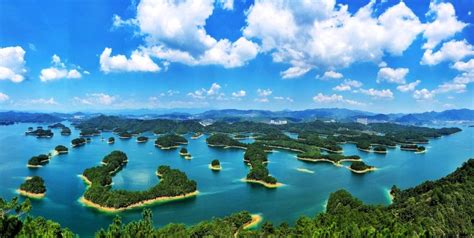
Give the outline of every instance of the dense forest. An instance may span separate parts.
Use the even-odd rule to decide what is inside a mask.
[[[250,170],[246,177],[247,180],[252,180],[261,181],[268,184],[277,184],[277,179],[270,175],[267,167],[266,166],[266,162],[268,161],[267,157],[267,153],[265,152],[264,147],[258,144],[252,143],[254,144],[250,144],[244,154],[244,162],[250,164]]]
[[[159,137],[155,140],[155,146],[162,148],[171,148],[179,146],[181,144],[186,144],[188,143],[187,139],[182,136],[175,134],[166,134]]]
[[[71,141],[72,147],[76,147],[84,145],[86,143],[86,139],[82,138],[76,138]]]
[[[114,190],[111,186],[112,180],[112,176],[123,168],[126,164],[128,160],[126,154],[120,151],[113,151],[102,159],[102,165],[90,168],[84,171],[83,175],[91,184],[84,194],[84,198],[89,201],[99,205],[103,207],[120,209],[144,201],[161,197],[172,197],[185,195],[197,191],[197,185],[195,181],[187,178],[186,174],[176,169],[172,169],[166,166],[159,166],[157,173],[161,178],[159,183],[147,190],[143,191]]]
[[[25,191],[31,193],[38,194],[42,194],[46,192],[46,187],[42,178],[38,176],[33,176],[33,177],[26,179],[25,182],[20,185],[20,190]]]
[[[55,151],[56,151],[60,154],[68,153],[68,148],[66,146],[62,145],[59,145],[55,147]]]
[[[27,130],[29,131],[25,132],[25,135],[32,135],[37,137],[38,138],[48,138],[53,137],[54,133],[50,130],[45,130],[40,127],[35,130]]]
[[[29,161],[28,160],[28,165],[31,166],[40,166],[48,163],[49,161],[49,156],[45,154],[39,154],[41,155],[31,157]]]
[[[242,143],[235,139],[231,138],[228,134],[220,133],[210,135],[206,140],[207,144],[211,146],[228,147],[246,147],[246,144]]]
[[[367,205],[344,190],[339,190],[331,194],[328,200],[326,211],[313,217],[301,216],[292,227],[285,223],[275,225],[267,221],[263,223],[259,229],[253,230],[244,230],[243,228],[251,219],[249,212],[239,212],[223,218],[216,218],[190,226],[179,224],[171,224],[158,228],[154,228],[151,210],[143,210],[143,219],[124,224],[118,216],[107,229],[101,229],[96,233],[96,237],[246,237],[421,237],[472,237],[474,233],[472,217],[474,217],[474,195],[474,159],[470,159],[454,172],[447,176],[435,181],[428,181],[413,188],[401,190],[394,186],[392,190],[393,202],[390,206]],[[22,219],[21,216],[26,214],[31,207],[28,199],[21,205],[16,198],[11,201],[0,200],[0,237],[40,237],[44,236],[55,237],[73,237],[72,233],[58,224],[40,217]],[[169,166],[162,171],[170,170]]]

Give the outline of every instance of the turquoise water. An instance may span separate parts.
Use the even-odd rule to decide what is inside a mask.
[[[386,155],[367,153],[357,150],[354,145],[348,144],[342,145],[345,155],[357,154],[361,156],[366,163],[376,166],[380,170],[362,175],[353,174],[349,170],[324,163],[315,164],[298,161],[294,153],[283,151],[277,151],[269,155],[269,171],[286,186],[271,190],[255,184],[247,184],[240,181],[247,174],[248,169],[242,161],[244,151],[237,149],[225,149],[211,148],[206,145],[204,136],[196,140],[190,139],[191,135],[186,136],[189,141],[188,150],[193,156],[192,160],[184,160],[178,155],[179,150],[164,151],[154,147],[153,139],[144,144],[135,143],[135,139],[121,140],[116,137],[115,144],[109,145],[98,137],[92,138],[92,142],[82,147],[70,149],[69,154],[54,157],[47,166],[37,169],[27,169],[26,164],[30,156],[50,152],[57,144],[69,145],[71,140],[80,134],[74,129],[71,136],[61,136],[58,130],[54,130],[55,136],[50,139],[40,139],[24,135],[25,129],[38,124],[17,124],[10,126],[0,126],[0,197],[11,198],[18,195],[14,192],[27,176],[39,175],[44,178],[47,188],[46,198],[32,201],[33,207],[31,214],[40,215],[58,222],[84,237],[92,236],[99,228],[108,226],[115,215],[99,212],[91,208],[82,206],[78,201],[86,187],[78,176],[85,169],[99,164],[103,156],[114,150],[121,150],[127,153],[129,161],[125,168],[113,178],[113,187],[118,188],[136,190],[146,189],[158,182],[154,171],[160,165],[168,165],[186,172],[189,177],[197,181],[200,195],[195,198],[152,206],[155,225],[160,226],[171,222],[178,223],[194,224],[206,219],[224,216],[242,210],[263,214],[264,219],[278,224],[285,221],[292,223],[301,215],[313,216],[323,210],[328,197],[331,192],[344,188],[363,201],[372,204],[389,204],[388,189],[394,184],[402,188],[414,186],[426,180],[437,179],[452,172],[470,157],[474,157],[474,128],[463,128],[462,132],[430,141],[425,154],[416,154],[391,148]],[[136,209],[120,213],[124,220],[128,221],[141,218],[141,209]],[[207,165],[214,159],[220,159],[223,169],[219,172],[212,172]],[[315,172],[311,173],[299,172],[296,168],[304,168]],[[103,133],[103,138],[108,138],[112,133]]]

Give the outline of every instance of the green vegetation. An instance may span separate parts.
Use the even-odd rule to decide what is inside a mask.
[[[375,168],[372,166],[370,166],[366,164],[362,161],[356,161],[352,162],[352,163],[350,167],[353,170],[358,171],[362,171],[369,170]]]
[[[69,127],[63,127],[60,133],[61,133],[61,135],[67,136],[71,134],[71,131]]]
[[[359,141],[356,145],[357,148],[361,150],[369,151],[370,150],[370,146],[371,146],[369,142],[367,141]]]
[[[89,128],[85,129],[82,129],[80,133],[80,137],[81,136],[85,137],[96,136],[100,135],[100,131],[94,128]]]
[[[264,151],[264,147],[260,144],[254,143],[247,145],[247,149],[244,154],[244,162],[247,163],[251,163],[256,161],[257,160],[258,160],[263,163],[264,163],[268,162],[267,155],[268,154]]]
[[[417,151],[424,151],[425,149],[425,147],[423,146],[419,146],[415,144],[404,144],[400,146],[401,151],[402,150]]]
[[[40,127],[38,129],[31,131],[29,131],[25,132],[25,135],[32,135],[37,137],[38,138],[50,138],[55,134],[50,130],[45,130]]]
[[[160,166],[157,171],[161,179],[158,184],[145,191],[113,190],[110,185],[112,181],[112,176],[125,166],[127,161],[127,157],[125,153],[119,151],[115,151],[104,157],[102,161],[102,165],[87,169],[84,171],[83,175],[91,184],[84,194],[84,198],[88,201],[98,205],[103,208],[120,209],[126,208],[145,201],[156,199],[163,197],[170,197],[183,196],[197,191],[197,186],[196,182],[187,178],[186,174],[176,169],[172,169],[167,166]]]
[[[262,146],[257,144],[250,144],[244,155],[244,161],[250,163],[251,167],[249,172],[246,177],[247,180],[252,180],[261,181],[265,183],[274,185],[277,184],[277,179],[269,175],[269,172],[265,164],[267,161],[267,155]]]
[[[44,184],[44,180],[41,177],[37,176],[33,176],[20,185],[20,190],[30,193],[37,194],[43,194],[46,192],[46,188]]]
[[[7,201],[1,198],[0,199],[0,237],[54,237],[71,238],[76,236],[67,228],[61,228],[60,224],[46,219],[42,217],[37,217],[33,218],[29,216],[22,220],[22,217],[26,215],[31,209],[31,203],[29,199],[26,199],[23,203],[19,203],[18,198],[14,197],[11,201]]]
[[[113,144],[115,142],[115,138],[113,137],[109,137],[108,139],[108,143],[111,144]]]
[[[188,148],[182,147],[179,152],[180,155],[184,156],[189,155],[189,153],[187,149]]]
[[[62,145],[59,145],[55,147],[55,152],[56,150],[59,154],[63,154],[68,153],[68,148],[66,146]]]
[[[373,151],[377,153],[386,153],[387,151],[386,147],[382,146],[375,146],[374,148],[373,146]]]
[[[242,143],[237,140],[230,137],[229,135],[221,133],[217,133],[210,136],[206,139],[207,144],[211,146],[226,147],[246,147],[246,144]]]
[[[220,164],[219,160],[215,159],[213,161],[212,159],[211,166],[216,167],[220,167]]]
[[[175,134],[167,134],[157,138],[155,141],[155,146],[159,147],[163,149],[176,148],[181,144],[187,144],[187,139],[182,136]]]
[[[86,143],[86,139],[82,138],[76,138],[71,141],[72,147],[78,147],[84,145]]]
[[[48,125],[48,128],[54,129],[61,128],[61,129],[66,127],[64,124],[60,123],[54,123],[56,124]]]
[[[145,136],[140,136],[137,138],[137,142],[142,143],[147,142],[149,138]]]
[[[48,163],[50,158],[49,157],[49,156],[45,154],[41,154],[37,156],[33,156],[28,162],[28,166],[32,167],[41,166]]]
[[[332,137],[321,138],[318,134],[306,132],[305,133],[301,133],[298,135],[298,139],[302,140],[305,144],[316,146],[327,151],[331,153],[342,153],[342,147],[338,145],[336,139]]]
[[[126,132],[120,132],[119,134],[119,138],[122,139],[130,139],[132,136],[132,134],[128,132],[124,131]]]

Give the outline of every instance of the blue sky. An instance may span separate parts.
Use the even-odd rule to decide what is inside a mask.
[[[0,105],[0,110],[80,111],[97,110],[184,108],[217,109],[221,108],[291,110],[327,107],[339,107],[377,112],[414,112],[460,108],[474,108],[474,27],[473,0],[444,1],[339,1],[323,0],[306,2],[302,1],[243,1],[239,0],[197,1],[159,1],[155,0],[117,1],[96,0],[80,1],[35,1],[29,0],[7,1],[0,2]]]

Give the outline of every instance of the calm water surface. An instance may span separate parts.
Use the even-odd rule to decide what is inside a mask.
[[[127,153],[129,161],[125,168],[113,178],[113,188],[136,190],[146,189],[159,182],[154,172],[159,165],[168,165],[186,172],[189,177],[197,181],[200,195],[191,199],[152,206],[155,225],[161,226],[171,222],[177,223],[194,224],[206,219],[225,216],[238,211],[247,210],[253,213],[260,213],[264,218],[277,224],[285,221],[292,223],[301,215],[313,216],[323,210],[329,194],[339,189],[345,189],[366,203],[375,204],[389,204],[388,189],[395,184],[402,188],[414,186],[426,180],[437,179],[452,172],[470,157],[474,157],[474,128],[463,127],[463,132],[430,141],[425,154],[416,154],[391,148],[386,155],[361,152],[349,143],[342,146],[346,155],[356,154],[361,156],[366,163],[376,166],[380,170],[362,175],[353,174],[349,170],[324,163],[315,164],[298,161],[294,153],[283,151],[276,151],[268,156],[270,161],[268,166],[270,173],[286,185],[277,189],[267,189],[258,185],[244,183],[239,180],[247,175],[248,169],[242,161],[244,151],[237,149],[223,149],[211,148],[206,145],[204,136],[196,140],[186,136],[189,141],[188,150],[193,156],[192,160],[181,159],[178,150],[164,151],[154,147],[154,136],[149,134],[153,139],[143,144],[136,143],[135,139],[121,140],[116,136],[116,142],[112,146],[100,140],[101,136],[92,138],[92,142],[82,147],[70,149],[69,154],[54,157],[50,163],[39,169],[28,169],[26,165],[29,158],[40,153],[47,153],[57,145],[69,145],[71,140],[77,137],[79,132],[73,129],[72,136],[61,136],[58,130],[54,129],[55,135],[52,139],[40,139],[24,135],[24,131],[30,126],[35,127],[39,124],[17,124],[10,126],[0,126],[0,196],[9,199],[17,195],[15,191],[27,176],[39,175],[44,178],[47,188],[47,197],[41,200],[33,200],[32,215],[40,215],[58,222],[84,237],[93,236],[94,232],[109,225],[115,215],[99,212],[91,208],[85,207],[78,202],[86,187],[78,176],[87,168],[98,165],[104,156],[114,150],[121,150]],[[141,210],[137,209],[120,213],[125,222],[141,218]],[[219,172],[212,172],[207,165],[214,159],[220,159],[223,169]],[[299,172],[296,168],[302,168],[314,171],[314,173]],[[103,138],[108,138],[112,133],[102,133]]]

